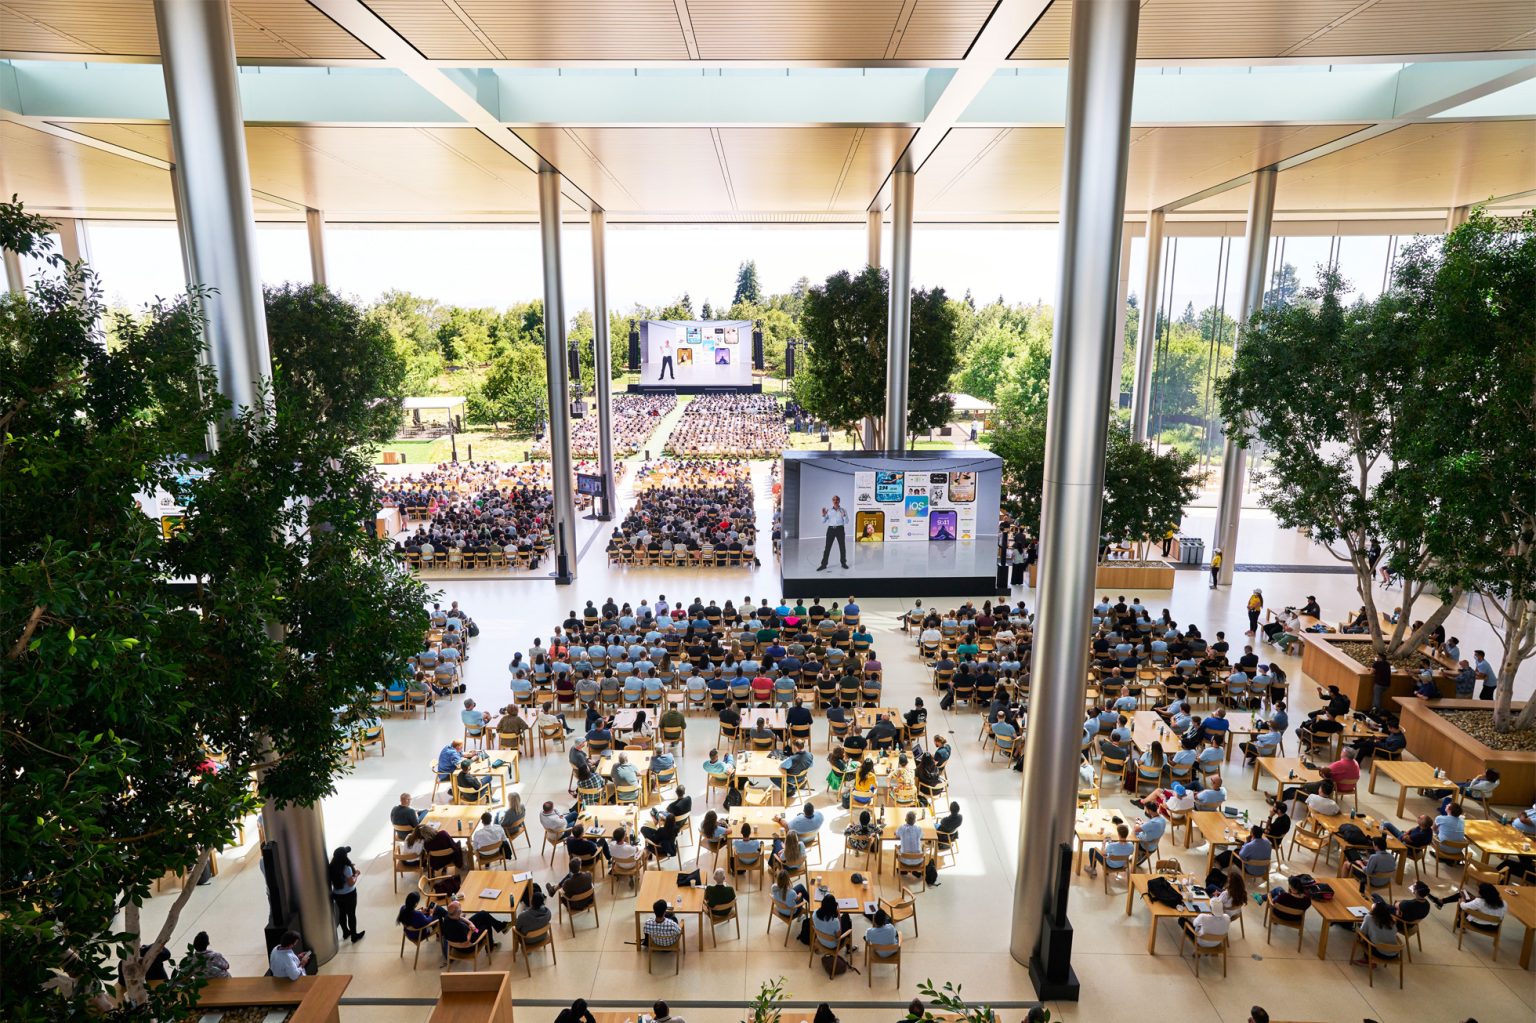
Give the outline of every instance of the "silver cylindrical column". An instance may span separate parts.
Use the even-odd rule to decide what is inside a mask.
[[[900,169],[892,173],[892,244],[890,265],[885,426],[885,446],[889,451],[905,450],[907,438],[907,413],[910,354],[911,288],[910,280],[913,216],[914,172],[909,169]]]
[[[594,288],[594,372],[596,379],[596,405],[598,426],[600,473],[602,477],[605,497],[601,503],[599,518],[603,521],[612,520],[616,500],[612,432],[612,412],[611,347],[606,297],[605,212],[595,209],[590,214]]]
[[[192,283],[217,292],[204,298],[208,346],[221,391],[237,409],[258,407],[260,381],[270,376],[270,360],[256,249],[254,220],[229,7],[226,0],[156,0],[154,5],[169,112],[180,216],[184,217],[182,236]]]
[[[869,210],[867,214],[867,252],[866,265],[880,267],[883,218],[881,210]]]
[[[1157,336],[1157,311],[1159,306],[1165,217],[1163,210],[1151,210],[1148,217],[1146,233],[1147,249],[1146,274],[1141,296],[1131,408],[1131,434],[1134,441],[1145,442],[1148,438],[1152,384]]]
[[[25,296],[25,284],[23,268],[19,254],[9,249],[3,249],[3,257],[8,291],[19,296]]]
[[[1262,307],[1271,236],[1277,173],[1273,167],[1255,171],[1246,229],[1246,249],[1239,317],[1243,324]],[[1214,545],[1224,553],[1219,575],[1221,584],[1231,584],[1234,574],[1243,489],[1246,472],[1246,451],[1227,436],[1223,443],[1222,477]],[[1241,341],[1241,325],[1233,348]]]
[[[1061,279],[1054,331],[1043,485],[1040,562],[1030,717],[1022,776],[1020,850],[1014,896],[1010,953],[1028,966],[1043,997],[1072,997],[1069,964],[1061,961],[1053,937],[1064,934],[1067,907],[1054,897],[1065,864],[1059,852],[1072,836],[1086,676],[1086,659],[1104,483],[1108,396],[1111,388],[1119,265],[1138,14],[1138,5],[1117,0],[1079,0],[1073,5],[1061,207]]]
[[[573,583],[576,573],[575,517],[571,458],[569,382],[565,342],[565,317],[563,299],[561,244],[561,175],[552,166],[544,165],[538,171],[539,193],[539,215],[544,283],[544,315],[553,507],[553,522],[556,583]]]
[[[319,210],[306,208],[306,226],[309,252],[312,271],[312,283],[318,286],[327,286],[328,282],[324,243],[324,214]]]

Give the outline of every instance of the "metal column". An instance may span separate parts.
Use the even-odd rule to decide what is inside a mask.
[[[1031,689],[1033,696],[1020,795],[1020,850],[1014,894],[1010,953],[1027,966],[1041,998],[1076,999],[1077,981],[1070,964],[1071,940],[1065,893],[1075,808],[1086,660],[1102,504],[1107,426],[1106,402],[1112,380],[1118,268],[1128,159],[1128,138],[1139,5],[1118,0],[1076,0],[1072,14],[1061,211],[1061,280],[1054,331],[1043,485],[1038,611]]]
[[[324,241],[324,214],[319,210],[306,208],[306,225],[313,284],[317,286],[328,286]]]
[[[1246,228],[1246,254],[1238,321],[1243,324],[1262,307],[1270,245],[1277,171],[1272,167],[1255,172]],[[1219,575],[1221,585],[1231,584],[1234,573],[1243,488],[1246,474],[1246,451],[1228,436],[1224,438],[1221,485],[1213,546],[1224,553]],[[1240,342],[1242,329],[1240,325],[1234,347]]]
[[[1160,293],[1165,215],[1162,210],[1151,210],[1147,222],[1147,255],[1146,274],[1141,297],[1131,411],[1131,437],[1139,443],[1148,439],[1152,384],[1157,336],[1157,319]]]
[[[892,451],[905,450],[907,443],[907,411],[909,388],[911,301],[910,267],[911,263],[914,173],[911,169],[898,169],[892,173],[892,245],[890,265],[885,426],[885,447]]]
[[[590,214],[593,267],[594,372],[596,379],[596,409],[598,424],[600,471],[603,480],[604,496],[597,517],[602,521],[610,521],[614,516],[615,487],[612,430],[612,373],[608,313],[606,303],[605,212],[594,208]]]
[[[544,283],[544,316],[554,529],[556,565],[553,575],[557,583],[568,584],[574,581],[576,574],[575,518],[570,440],[570,411],[568,369],[566,360],[561,251],[561,175],[552,167],[544,164],[539,171],[539,215]]]
[[[258,385],[271,371],[255,238],[255,228],[229,10],[227,0],[156,0],[155,9],[170,118],[173,161],[178,168],[179,212],[185,219],[182,234],[192,283],[217,291],[204,300],[209,349],[222,391],[237,409],[258,407]]]
[[[10,293],[19,296],[25,296],[25,284],[23,268],[19,254],[9,249],[3,249],[3,257],[7,286]]]
[[[1134,233],[1132,225],[1128,222],[1123,226],[1117,279],[1116,322],[1114,340],[1112,379],[1109,394],[1110,409],[1119,409],[1120,382],[1123,378],[1125,328],[1128,315],[1127,308],[1130,280],[1131,241]]]
[[[881,249],[881,237],[883,226],[883,215],[879,209],[867,211],[867,251],[866,266],[880,267]]]
[[[211,290],[203,299],[208,350],[221,393],[238,409],[266,410],[259,387],[271,374],[264,308],[256,255],[255,231],[229,7],[226,0],[155,0],[154,8],[169,111],[174,165],[173,182],[185,262],[191,283]],[[278,809],[269,803],[263,811],[267,839],[275,844],[282,868],[284,911],[297,915],[304,942],[321,964],[336,955],[337,939],[326,872],[327,856],[321,805],[291,805]]]

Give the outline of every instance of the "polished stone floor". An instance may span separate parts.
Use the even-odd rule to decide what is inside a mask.
[[[1019,776],[987,761],[976,741],[979,717],[972,711],[942,714],[930,698],[930,732],[945,734],[958,747],[948,775],[966,819],[959,863],[942,871],[942,886],[918,895],[921,937],[906,936],[903,979],[847,975],[832,981],[784,944],[781,928],[765,937],[767,895],[750,894],[741,902],[742,938],[722,926],[718,950],[689,951],[678,978],[661,962],[654,977],[631,944],[634,898],[600,889],[601,926],[586,917],[558,932],[558,967],[536,957],[531,979],[504,944],[492,967],[512,970],[514,999],[567,1000],[578,997],[646,1007],[655,997],[740,1003],[763,981],[782,975],[795,1001],[831,999],[850,1022],[897,1019],[923,978],[961,983],[968,998],[1013,1003],[1035,997],[1026,973],[1007,953],[1019,813]],[[1448,910],[1436,912],[1424,929],[1424,951],[1409,968],[1405,991],[1380,978],[1370,990],[1364,970],[1348,964],[1348,936],[1339,932],[1319,962],[1315,916],[1300,954],[1284,936],[1267,946],[1257,913],[1248,911],[1246,938],[1235,938],[1227,977],[1207,966],[1197,980],[1169,925],[1159,937],[1159,955],[1146,954],[1146,912],[1124,916],[1124,898],[1083,877],[1074,881],[1070,915],[1077,932],[1075,963],[1083,984],[1080,1003],[1052,1005],[1055,1019],[1242,1023],[1251,1004],[1265,1005],[1275,1019],[1394,1023],[1529,1021],[1536,1012],[1536,979],[1516,965],[1522,931],[1506,923],[1499,962],[1491,963],[1489,942],[1473,938],[1458,952]],[[418,971],[401,957],[390,871],[388,809],[405,789],[423,805],[432,787],[427,763],[461,728],[455,703],[428,718],[387,722],[387,753],[371,756],[344,779],[324,807],[330,845],[349,845],[364,874],[359,915],[368,937],[345,948],[323,969],[354,974],[351,997],[417,1000],[412,1004],[345,1006],[344,1020],[424,1022],[438,987],[436,955],[425,953]],[[566,609],[593,599],[778,597],[771,557],[761,569],[668,570],[607,568],[598,542],[581,559],[579,582],[567,590],[536,579],[437,578],[445,599],[458,599],[483,629],[466,667],[470,694],[486,708],[507,698],[505,666],[512,652],[550,630]],[[1317,595],[1329,617],[1357,603],[1350,577],[1324,574],[1239,574],[1234,587],[1210,590],[1202,573],[1180,572],[1173,591],[1138,593],[1145,603],[1238,640],[1245,626],[1242,604],[1255,585],[1275,607]],[[181,948],[203,928],[240,974],[259,974],[266,966],[260,931],[266,907],[254,850],[249,846],[225,851],[219,878],[193,893],[172,945]],[[904,706],[933,690],[895,625],[895,600],[863,602],[885,665],[889,701]],[[1330,563],[1307,541],[1252,509],[1245,514],[1241,560],[1275,563]],[[527,803],[565,799],[568,765],[557,754],[524,762],[519,789]],[[683,778],[701,806],[704,787],[700,762],[716,732],[712,718],[691,719]],[[1466,649],[1489,642],[1487,626],[1459,610],[1450,623]],[[1264,804],[1235,765],[1227,781],[1235,803],[1258,811]],[[1317,704],[1295,658],[1280,659],[1291,674],[1294,709]],[[695,1023],[741,1019],[740,1007],[678,1008]],[[1389,783],[1380,796],[1362,796],[1362,808],[1390,815],[1395,796]],[[156,926],[175,893],[155,897],[145,911],[146,926]],[[523,1022],[554,1017],[555,1008],[524,1003],[516,1012]],[[557,876],[537,855],[521,852],[540,882]],[[1198,844],[1177,854],[1203,871],[1206,849]],[[845,814],[829,807],[829,827],[840,834]],[[825,723],[817,719],[815,749],[824,752]],[[809,1019],[810,1010],[790,1008],[785,1020]],[[1450,874],[1433,880],[1439,893],[1450,891]],[[1001,1018],[1022,1019],[1022,1008],[1006,1008]],[[1123,796],[1109,796],[1106,805],[1129,807]],[[830,856],[840,852],[840,836],[827,843]],[[1410,813],[1429,801],[1409,799]]]

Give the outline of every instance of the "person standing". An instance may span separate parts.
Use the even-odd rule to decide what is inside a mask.
[[[1373,710],[1382,710],[1392,681],[1392,665],[1383,653],[1378,652],[1371,666],[1373,685]]]
[[[840,564],[843,569],[848,569],[846,553],[846,527],[848,523],[847,511],[840,505],[840,496],[834,495],[830,509],[823,507],[821,511],[823,524],[827,527],[824,550],[818,571],[826,570],[834,541],[838,549]]]
[[[1210,588],[1215,589],[1219,582],[1220,569],[1223,561],[1223,553],[1220,548],[1214,548],[1210,565]]]
[[[665,378],[670,374],[675,382],[675,371],[673,363],[672,344],[670,340],[663,340],[661,347],[662,358],[660,370],[658,374],[658,381]]]
[[[1473,666],[1476,679],[1482,686],[1478,694],[1478,700],[1492,701],[1496,691],[1498,680],[1495,670],[1487,659],[1484,650],[1474,650],[1475,661]]]
[[[1249,624],[1247,635],[1251,637],[1256,635],[1258,629],[1259,619],[1264,606],[1264,602],[1261,590],[1256,587],[1247,602],[1246,608]]]
[[[356,914],[357,902],[357,884],[360,875],[349,857],[351,847],[339,847],[334,851],[328,870],[331,893],[337,912],[337,921],[341,929],[343,938],[349,938],[355,943],[365,937],[365,932],[358,930]]]

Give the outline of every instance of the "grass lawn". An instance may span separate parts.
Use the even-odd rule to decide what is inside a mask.
[[[458,433],[456,437],[458,456],[463,461],[469,460],[471,451],[477,461],[521,462],[533,444],[532,437],[519,437],[506,434],[498,435],[487,431]],[[447,436],[431,440],[393,440],[373,452],[372,458],[375,464],[382,463],[382,450],[402,452],[408,465],[429,465],[449,461],[453,449]]]

